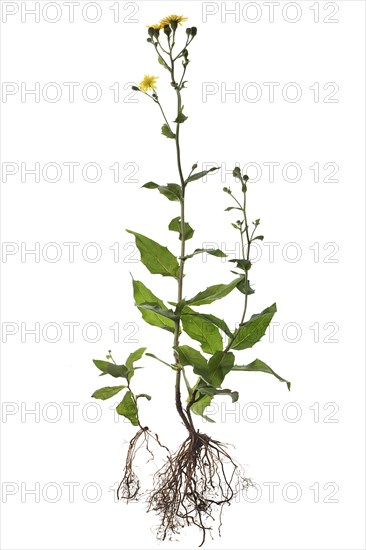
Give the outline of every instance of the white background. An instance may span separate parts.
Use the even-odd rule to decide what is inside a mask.
[[[132,299],[130,271],[164,300],[175,300],[175,282],[152,275],[136,261],[125,227],[146,234],[178,253],[177,236],[166,229],[170,219],[178,215],[177,206],[155,192],[139,189],[146,181],[177,182],[173,142],[160,135],[161,115],[152,102],[143,96],[130,98],[127,83],[139,82],[145,73],[159,75],[159,96],[173,118],[173,97],[167,77],[146,40],[146,27],[169,13],[184,14],[199,32],[191,47],[184,103],[189,118],[182,128],[182,151],[185,174],[193,163],[215,162],[224,167],[220,173],[188,187],[187,219],[196,231],[192,247],[210,241],[233,251],[237,237],[229,222],[236,218],[222,211],[229,203],[221,188],[234,183],[228,173],[235,164],[257,163],[263,171],[258,183],[249,183],[249,218],[261,218],[261,232],[265,237],[262,255],[251,271],[256,293],[250,300],[249,313],[257,313],[275,301],[278,307],[272,339],[267,335],[254,349],[238,353],[241,364],[259,357],[292,383],[291,393],[274,378],[263,374],[231,374],[226,385],[241,392],[236,414],[225,414],[234,407],[224,398],[212,412],[217,424],[206,425],[198,417],[196,425],[218,439],[235,445],[233,452],[263,493],[255,504],[242,499],[225,511],[222,537],[207,542],[206,548],[265,549],[364,549],[363,529],[364,393],[363,326],[364,178],[364,2],[356,1],[328,3],[304,1],[276,6],[272,23],[266,3],[237,2],[238,15],[224,16],[225,3],[177,2],[120,2],[119,21],[114,22],[113,2],[99,2],[100,20],[90,24],[82,15],[83,0],[75,8],[75,21],[70,24],[68,8],[59,1],[60,21],[49,23],[58,13],[53,6],[38,22],[21,10],[34,8],[34,2],[2,2],[2,81],[30,88],[40,82],[41,99],[17,94],[2,97],[3,148],[2,162],[29,167],[55,162],[63,168],[61,180],[53,183],[27,174],[22,183],[20,171],[3,182],[2,237],[7,254],[3,255],[3,342],[12,327],[14,332],[3,346],[2,389],[2,548],[7,549],[136,549],[197,547],[198,533],[187,529],[176,542],[160,544],[154,538],[155,517],[141,505],[116,503],[111,488],[120,478],[127,442],[136,431],[129,424],[115,421],[109,400],[92,405],[90,396],[101,384],[91,358],[103,358],[110,348],[119,362],[140,345],[169,360],[172,335],[143,324]],[[173,372],[147,358],[134,380],[136,391],[151,393],[153,400],[142,404],[143,419],[173,449],[186,437],[173,408]],[[187,297],[211,284],[230,281],[229,265],[215,258],[196,258],[188,264],[184,292]],[[240,318],[241,295],[236,294],[207,308],[233,324]],[[81,167],[92,161],[103,169],[100,180],[92,184],[82,177]],[[80,90],[89,82],[97,82],[103,94],[97,103],[85,100]],[[56,103],[41,96],[44,85],[56,81],[63,93]],[[89,323],[98,323],[102,335],[96,343],[87,342],[81,330]],[[292,81],[303,94],[295,103],[283,98],[282,90]],[[288,162],[301,166],[300,181],[290,181],[281,171]],[[289,482],[301,490],[298,502],[288,502],[282,492]],[[247,83],[256,83],[263,96],[253,103],[243,92]],[[79,162],[74,181],[70,183],[64,162]],[[94,241],[103,253],[99,262],[89,261],[95,250],[84,246]],[[332,170],[322,168],[328,162],[339,166],[333,182],[323,181]],[[204,83],[215,83],[216,94],[203,99]],[[115,184],[110,166],[119,162],[122,180]],[[72,103],[64,82],[79,82]],[[52,344],[55,328],[41,335],[48,322],[59,328],[58,341]],[[280,163],[271,182],[265,162]],[[58,261],[49,261],[56,249],[47,248],[47,243],[55,243],[62,254]],[[77,243],[74,262],[69,261],[67,242]],[[65,323],[78,323],[72,343]],[[272,102],[269,98],[269,81],[279,83]],[[134,182],[124,180],[131,171],[127,163],[136,163]],[[67,483],[76,482],[74,503],[70,501]],[[39,245],[40,257],[20,252]],[[110,87],[119,82],[120,94],[116,103]],[[40,325],[40,339],[24,331]],[[273,423],[269,417],[269,403],[277,403]],[[314,181],[314,162],[320,165],[319,182]],[[118,343],[110,327],[117,323],[120,330]],[[340,89],[326,102],[334,87],[323,88],[334,82]],[[273,500],[269,494],[269,482],[277,483]],[[269,258],[269,243],[276,243],[273,261]],[[26,490],[39,487],[40,501]],[[224,95],[236,85],[241,95]],[[19,10],[4,21],[5,4],[8,11]],[[97,502],[91,502],[97,486],[101,487]],[[319,502],[314,502],[314,487],[319,487]],[[204,20],[204,10],[218,10]],[[314,83],[319,83],[319,97],[314,96]],[[302,256],[290,262],[296,251]],[[313,21],[319,8],[319,22]]]

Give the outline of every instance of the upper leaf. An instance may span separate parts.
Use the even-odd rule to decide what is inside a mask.
[[[180,124],[185,122],[185,119],[186,121],[188,117],[185,115],[183,113],[184,106],[182,106],[179,110],[178,114],[175,120],[174,121],[175,123]]]
[[[143,355],[147,348],[146,347],[142,347],[133,352],[129,355],[129,356],[126,361],[126,367],[128,371],[128,380],[129,382],[134,374],[135,367],[134,366],[134,362],[140,359]]]
[[[179,239],[182,240],[181,221],[181,217],[179,216],[173,219],[172,219],[169,225],[169,230],[174,231],[179,233]],[[190,225],[186,221],[184,224],[184,236],[185,240],[189,240],[193,237],[194,231]]]
[[[286,383],[288,390],[290,390],[291,386],[291,382],[286,380],[277,374],[266,364],[259,359],[255,359],[253,362],[247,365],[238,366],[234,366],[231,371],[240,371],[255,372],[255,371],[268,373],[273,375],[279,380]]]
[[[150,302],[157,303],[162,310],[167,310],[167,309],[162,300],[156,297],[142,282],[133,280],[133,284],[134,298],[137,306],[138,306],[144,320],[149,324],[169,331],[174,333],[175,329],[175,323],[170,319],[157,313],[154,311],[139,307],[141,304]]]
[[[240,327],[231,347],[232,349],[241,350],[250,348],[262,338],[273,317],[277,310],[275,303],[258,314],[254,315],[245,323]]]
[[[165,186],[159,185],[153,182],[148,182],[142,186],[142,188],[153,189],[158,189],[161,194],[162,194],[171,201],[180,201],[182,197],[181,194],[181,187],[177,184],[173,183],[169,183]]]
[[[186,302],[188,304],[197,306],[202,305],[209,304],[224,297],[230,293],[238,284],[242,279],[242,277],[240,277],[227,284],[222,284],[214,285],[209,287],[205,290],[199,293],[191,299]]]
[[[185,184],[187,184],[191,182],[202,178],[209,174],[209,173],[220,169],[219,167],[211,167],[213,168],[199,172],[188,177],[186,181],[185,180]]]
[[[227,256],[224,252],[219,249],[204,249],[200,248],[202,249],[197,249],[191,254],[185,256],[185,259],[188,259],[193,257],[198,254],[208,253],[209,254],[214,256],[224,258],[222,257],[227,257]]]
[[[162,316],[172,320],[174,321],[178,320],[178,318],[171,309],[163,308],[161,308],[159,303],[155,302],[145,302],[141,304],[140,303],[139,308],[146,309],[154,312]]]
[[[131,391],[127,391],[123,399],[116,408],[117,413],[125,417],[130,421],[132,425],[137,426],[139,425],[138,418],[138,413],[137,409],[136,404]]]
[[[165,276],[178,277],[179,265],[176,257],[165,247],[143,235],[130,230],[125,230],[135,236],[136,245],[140,252],[141,256],[141,261],[151,273]]]
[[[176,136],[172,131],[169,126],[166,123],[162,126],[161,131],[162,129],[162,134],[168,138],[173,139],[175,139]]]

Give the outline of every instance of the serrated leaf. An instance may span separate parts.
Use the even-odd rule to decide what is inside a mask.
[[[182,240],[181,223],[181,217],[179,216],[173,219],[172,219],[168,227],[170,231],[178,232],[179,234],[179,239]],[[185,240],[189,240],[193,237],[194,231],[187,221],[184,224],[184,236]]]
[[[168,138],[173,139],[177,138],[176,137],[176,134],[172,132],[169,126],[165,123],[162,127],[161,129],[161,133]]]
[[[165,247],[143,235],[130,230],[125,230],[129,233],[135,235],[136,245],[140,252],[142,262],[152,274],[161,274],[162,276],[177,277],[179,270],[179,265],[175,256]]]
[[[133,398],[131,391],[127,391],[123,399],[116,408],[117,413],[125,417],[130,421],[133,426],[137,426],[139,425],[138,421],[137,410],[136,404]]]
[[[205,290],[199,293],[191,299],[186,301],[187,305],[195,305],[197,306],[202,305],[209,304],[226,296],[237,286],[240,281],[241,281],[242,277],[240,277],[227,284],[222,284],[214,285],[209,287]]]
[[[277,378],[280,382],[285,382],[289,391],[291,387],[291,383],[283,378],[277,374],[266,364],[259,359],[255,359],[253,362],[247,365],[238,366],[234,366],[232,370],[233,371],[259,372],[263,372],[271,374]]]
[[[187,184],[193,181],[195,181],[204,177],[210,173],[216,171],[220,169],[220,167],[213,167],[209,169],[199,172],[188,177],[186,181],[185,180],[185,184]]]
[[[178,320],[178,317],[174,313],[172,310],[160,307],[159,303],[155,302],[146,302],[141,304],[140,303],[139,308],[146,309],[154,312],[161,316],[165,317],[174,321]]]
[[[275,303],[258,314],[253,315],[249,320],[240,327],[231,348],[233,349],[240,350],[250,348],[258,342],[264,335],[273,317],[277,310]]]
[[[95,391],[92,395],[93,398],[104,400],[108,399],[112,397],[121,391],[121,390],[126,388],[127,386],[123,385],[122,386],[108,387],[101,388]]]
[[[181,189],[180,185],[173,183],[169,183],[165,186],[159,185],[153,182],[148,182],[142,186],[142,188],[153,189],[158,189],[160,193],[171,201],[181,201]]]
[[[200,342],[201,343],[202,351],[213,355],[217,350],[222,350],[223,343],[222,342],[222,338],[216,325],[206,318],[196,315],[194,311],[188,307],[184,307],[181,319],[183,328],[183,329],[191,338]],[[193,316],[189,314],[193,312]]]
[[[140,311],[145,322],[149,324],[169,331],[174,333],[175,329],[175,323],[170,319],[164,316],[158,314],[153,311],[138,307],[140,304],[148,302],[153,302],[158,304],[161,309],[167,309],[162,300],[161,300],[150,291],[141,281],[137,281],[133,280],[133,285],[134,297],[136,304]]]

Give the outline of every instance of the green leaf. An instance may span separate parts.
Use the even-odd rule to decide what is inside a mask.
[[[158,56],[158,60],[159,64],[161,64],[165,69],[169,70],[169,69],[166,63],[163,58],[159,55]]]
[[[230,206],[231,207],[227,207],[224,211],[238,210],[242,210],[242,209],[238,207],[234,207]]]
[[[133,352],[129,355],[129,356],[126,361],[126,367],[128,371],[128,380],[129,382],[134,374],[134,370],[136,370],[136,367],[134,367],[134,362],[138,360],[142,357],[144,353],[147,348],[146,347],[142,347]]]
[[[109,374],[115,378],[122,377],[127,379],[128,374],[128,370],[125,365],[116,365],[116,364],[105,361],[99,360],[93,360],[94,363],[97,368],[102,371],[102,375]]]
[[[223,332],[232,339],[233,335],[229,328],[224,320],[220,319],[215,316],[211,314],[202,313],[194,312],[191,308],[190,312],[191,311],[190,315],[193,316],[197,316],[213,324],[223,331]],[[183,316],[184,314],[184,308],[183,310]]]
[[[232,370],[233,371],[259,372],[263,372],[271,374],[277,378],[280,382],[285,382],[289,391],[291,387],[291,383],[283,378],[277,374],[266,364],[259,359],[255,359],[253,362],[247,365],[238,366],[234,366]]]
[[[208,360],[208,373],[203,377],[208,383],[217,388],[220,387],[226,375],[233,369],[234,363],[235,358],[233,353],[229,352],[218,351]]]
[[[202,249],[196,249],[192,254],[185,256],[185,259],[189,259],[198,254],[205,253],[218,257],[227,257],[227,255],[219,249],[204,249],[200,248]]]
[[[196,388],[196,390],[198,390],[200,394],[207,395],[213,397],[217,395],[228,395],[232,398],[232,402],[237,402],[239,397],[239,395],[237,391],[233,391],[229,389],[223,389],[215,388],[215,387],[208,384],[203,380],[200,380]]]
[[[181,225],[181,217],[179,216],[173,219],[172,219],[169,225],[169,230],[174,231],[179,233],[179,239],[182,240]],[[193,237],[194,231],[190,225],[186,222],[184,224],[184,234],[185,240],[189,240]]]
[[[174,321],[178,320],[178,318],[171,309],[161,308],[159,303],[155,302],[144,302],[139,305],[139,308],[146,309],[154,312],[161,316],[165,317]]]
[[[202,305],[209,304],[224,297],[230,293],[238,284],[242,279],[242,277],[240,277],[227,284],[222,284],[214,285],[209,287],[205,290],[199,293],[194,297],[186,302],[188,304],[197,306]]]
[[[233,262],[237,264],[236,267],[243,270],[247,271],[251,268],[251,264],[252,265],[250,261],[245,259],[231,259],[233,260],[229,260],[229,262]]]
[[[133,285],[134,297],[136,304],[140,311],[145,322],[149,324],[169,331],[174,333],[175,329],[175,324],[172,320],[153,311],[142,308],[139,308],[140,304],[150,302],[157,303],[161,309],[166,310],[167,309],[163,302],[152,293],[142,282],[133,280]]]
[[[208,170],[205,170],[189,176],[185,182],[185,184],[187,184],[193,181],[200,179],[204,177],[210,173],[216,171],[220,169],[220,167],[213,167]]]
[[[250,348],[259,341],[264,335],[273,317],[277,310],[275,303],[258,314],[253,315],[250,319],[239,328],[237,335],[231,347],[232,349],[241,350]]]
[[[246,276],[244,276],[242,281],[237,285],[237,288],[242,294],[247,295],[245,294],[250,295],[255,293],[254,289],[250,287],[250,281],[246,282]]]
[[[149,401],[152,399],[150,395],[146,394],[139,394],[137,395],[136,396],[136,400],[142,397],[147,399]]]
[[[180,185],[173,183],[169,183],[165,186],[161,186],[153,182],[148,182],[142,186],[142,188],[153,189],[158,189],[160,193],[171,201],[180,201],[182,197],[181,196],[181,189]]]
[[[141,347],[136,350],[129,355],[126,361],[126,366],[128,370],[132,370],[134,367],[134,362],[140,359],[143,355],[147,348],[145,347]]]
[[[122,386],[108,387],[101,388],[95,391],[92,395],[93,398],[104,400],[108,399],[112,397],[121,391],[121,390],[126,388],[127,386],[123,385]]]
[[[264,237],[265,236],[260,235],[262,236],[257,236],[252,239],[252,241],[256,240],[260,240],[263,241]]]
[[[205,409],[210,405],[213,398],[210,396],[206,395],[202,395],[190,408],[190,409],[194,414],[199,415],[209,422],[214,423],[215,421],[209,417],[204,414]]]
[[[172,132],[169,126],[166,123],[162,126],[161,131],[162,129],[162,134],[168,138],[173,139],[175,139],[176,135]]]
[[[185,307],[181,318],[183,329],[191,338],[200,342],[201,343],[202,351],[208,353],[213,354],[218,350],[222,350],[222,338],[216,325],[210,321],[195,314],[194,310],[188,307]],[[189,314],[193,312],[193,316]]]
[[[117,413],[122,416],[126,417],[130,421],[133,426],[138,426],[138,420],[136,403],[135,402],[131,391],[127,391],[123,399],[116,408]]]
[[[199,375],[201,375],[201,372],[207,372],[207,361],[203,355],[198,351],[191,347],[187,345],[177,346],[177,351],[181,365],[183,366],[190,365],[194,368],[194,372]]]
[[[175,123],[180,124],[185,122],[185,119],[186,121],[188,117],[183,114],[184,105],[179,109],[179,111],[178,115],[174,121]]]
[[[160,274],[163,276],[178,277],[179,265],[175,256],[165,247],[143,235],[130,230],[125,230],[129,233],[135,235],[136,245],[140,252],[142,262],[152,274]]]

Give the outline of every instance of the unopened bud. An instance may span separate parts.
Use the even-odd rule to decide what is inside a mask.
[[[246,183],[249,179],[250,178],[246,175],[245,176],[244,174],[243,179]]]
[[[153,27],[149,27],[148,29],[148,33],[150,37],[153,37],[154,35],[154,29]]]
[[[192,27],[191,29],[191,33],[192,37],[195,37],[197,34],[197,29],[196,27]]]
[[[171,36],[170,35],[172,31],[169,25],[165,25],[164,28],[164,32],[167,36]]]
[[[131,86],[132,90],[135,91],[140,91],[140,88],[136,86]]]

